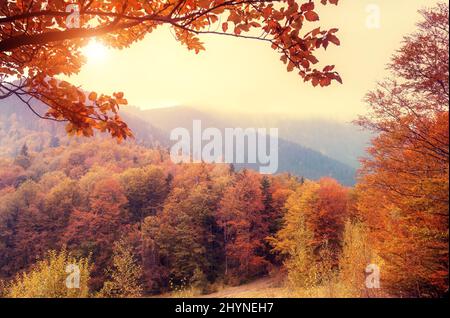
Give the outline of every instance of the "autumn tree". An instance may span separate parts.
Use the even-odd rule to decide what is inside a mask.
[[[205,286],[208,278],[212,280],[218,276],[217,261],[214,257],[218,251],[214,249],[215,241],[215,235],[214,230],[216,226],[213,217],[214,199],[209,190],[203,184],[191,189],[175,188],[168,199],[161,214],[157,216],[157,223],[152,227],[147,227],[147,234],[154,240],[158,250],[158,257],[162,265],[166,267],[166,283],[170,281],[175,286],[192,283]],[[195,272],[203,273],[204,281],[198,282],[193,281]]]
[[[289,197],[286,202],[286,213],[283,217],[283,226],[274,237],[269,238],[269,241],[274,248],[274,251],[280,254],[284,260],[284,265],[288,272],[288,281],[291,287],[300,288],[309,288],[315,285],[317,281],[315,274],[314,241],[314,233],[310,223],[307,221],[307,213],[305,213],[305,209],[310,202],[314,199],[314,194],[317,188],[317,184],[308,182],[306,185],[297,188]]]
[[[73,208],[77,206],[79,198],[76,183],[77,182],[66,179],[62,179],[59,183],[54,186],[45,193],[40,184],[30,180],[25,182],[19,187],[17,191],[5,197],[1,205],[1,209],[6,222],[4,230],[8,235],[4,237],[4,242],[10,248],[2,254],[3,274],[9,275],[11,270],[16,271],[24,268],[35,261],[37,257],[43,257],[48,250],[53,249],[59,249],[61,245],[60,239],[69,220],[70,214]]]
[[[269,235],[269,222],[263,215],[264,208],[260,177],[256,173],[245,170],[236,175],[233,184],[227,188],[223,196],[220,204],[220,208],[217,213],[218,223],[223,229],[226,255],[225,262],[225,277],[233,282],[239,282],[263,274],[267,271],[268,262],[265,258],[264,252],[266,239]]]
[[[175,38],[189,49],[197,53],[205,48],[199,36],[209,34],[251,39],[266,42],[281,55],[281,59],[287,66],[288,71],[296,70],[305,81],[311,81],[313,85],[328,86],[333,80],[342,81],[332,65],[318,66],[317,49],[325,49],[331,44],[340,45],[335,28],[324,30],[319,27],[308,28],[308,24],[319,20],[316,1],[305,1],[302,5],[293,0],[218,0],[124,1],[77,0],[72,3],[61,1],[38,1],[28,0],[16,1],[0,0],[0,99],[15,95],[39,117],[59,121],[68,121],[67,128],[68,133],[91,136],[95,129],[108,132],[118,139],[126,138],[132,134],[118,114],[119,107],[127,103],[122,92],[115,93],[111,96],[84,91],[65,81],[57,80],[58,75],[69,75],[78,73],[85,61],[80,50],[93,36],[113,48],[123,49],[144,38],[147,34],[164,25],[171,27]],[[50,106],[45,114],[38,113],[34,104],[39,100]],[[337,4],[339,0],[320,0],[322,4]]]
[[[366,277],[366,273],[365,271],[368,265],[375,263],[375,256],[372,251],[370,244],[367,227],[364,223],[348,219],[345,224],[345,228],[344,228],[342,253],[339,259],[339,269],[340,297],[366,297],[370,295],[365,283]]]
[[[17,195],[13,188],[5,188],[0,193],[0,253],[2,256],[0,259],[0,279],[5,280],[3,279],[11,278],[16,273],[15,269],[20,266],[14,266],[13,261],[15,255],[14,246],[14,233],[17,231],[16,224],[18,209]]]
[[[286,202],[286,212],[283,218],[283,226],[274,237],[268,238],[275,251],[283,257],[285,265],[288,270],[288,276],[291,282],[297,282],[298,287],[310,287],[315,284],[327,284],[334,278],[342,248],[344,225],[347,213],[347,190],[333,179],[323,178],[317,182],[311,181],[306,181],[290,194]]]
[[[309,218],[314,230],[316,251],[320,256],[320,250],[325,248],[329,249],[332,261],[336,266],[342,246],[342,239],[344,228],[344,223],[347,215],[348,201],[348,190],[333,179],[329,178],[322,178],[318,183],[319,187],[316,192],[315,200],[312,204],[308,212]]]
[[[150,278],[153,282],[151,289],[172,288],[182,288],[186,285],[195,286],[199,292],[204,291],[208,284],[214,281],[223,274],[223,257],[224,253],[222,233],[217,223],[216,212],[224,190],[228,183],[227,167],[202,164],[176,166],[175,177],[171,182],[172,188],[166,200],[162,211],[146,218],[143,227],[144,239],[147,249],[146,264],[144,268],[146,277]]]
[[[0,189],[2,189],[11,186],[17,187],[19,186],[18,181],[19,183],[21,179],[26,179],[25,172],[25,171],[21,166],[5,164],[0,166]]]
[[[112,260],[112,265],[108,270],[110,279],[105,282],[103,287],[98,296],[104,297],[117,298],[125,297],[129,298],[142,296],[143,288],[141,283],[142,269],[133,253],[132,247],[123,238],[114,244]]]
[[[40,226],[44,233],[40,234],[45,236],[46,242],[58,242],[63,234],[68,223],[72,211],[80,205],[80,194],[77,182],[68,178],[62,178],[58,184],[51,188],[45,197],[45,199],[41,213],[43,214],[43,219],[38,223],[36,225]],[[45,242],[43,237],[41,242]],[[56,248],[55,246],[51,246],[52,248]]]
[[[289,175],[281,175],[275,177],[263,176],[261,180],[261,186],[263,205],[264,207],[261,213],[263,223],[267,224],[268,228],[267,236],[273,236],[282,228],[283,218],[287,210],[285,205],[288,198],[296,188],[298,185],[297,181]],[[274,264],[278,265],[277,255],[273,251],[272,247],[269,241],[265,240],[265,245],[264,254],[267,260]]]
[[[368,94],[366,99],[370,112],[359,120],[359,124],[378,133],[369,151],[370,157],[362,161],[359,209],[368,222],[377,251],[386,263],[384,267],[384,284],[392,294],[424,297],[442,295],[448,288],[448,243],[449,137],[448,106],[449,90],[448,37],[449,33],[448,16],[448,4],[439,4],[434,8],[422,10],[422,20],[417,26],[417,31],[405,37],[403,45],[395,54],[389,67],[392,76],[379,84],[376,89]]]
[[[7,290],[7,296],[13,298],[85,298],[89,297],[89,289],[88,284],[90,272],[90,264],[88,258],[75,258],[64,249],[59,252],[53,251],[49,251],[46,258],[38,262],[27,272],[18,275]],[[75,274],[73,278],[69,275]]]
[[[156,212],[161,210],[165,199],[168,193],[168,186],[166,177],[164,173],[160,168],[153,166],[149,166],[141,168],[136,168],[128,169],[120,175],[121,184],[128,201],[126,208],[128,210],[130,219],[134,221],[143,221],[146,216],[156,214]]]
[[[62,237],[62,241],[72,250],[81,255],[87,255],[92,254],[92,259],[94,263],[90,284],[94,290],[100,288],[101,284],[105,277],[104,273],[104,269],[108,267],[112,253],[113,243],[126,233],[128,229],[124,224],[124,215],[122,207],[127,203],[123,190],[118,180],[110,178],[98,181],[89,197],[89,210],[85,211],[74,208],[71,213],[69,220]]]

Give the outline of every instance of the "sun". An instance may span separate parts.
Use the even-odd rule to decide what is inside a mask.
[[[87,45],[83,48],[82,49],[83,54],[88,60],[88,62],[100,62],[105,60],[108,54],[108,50],[106,46],[105,46],[101,43],[95,40],[91,40],[88,45]]]

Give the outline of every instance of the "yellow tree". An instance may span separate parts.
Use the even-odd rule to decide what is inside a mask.
[[[89,292],[88,283],[90,275],[90,268],[89,259],[85,258],[76,259],[63,249],[59,252],[53,251],[49,252],[47,258],[35,264],[29,272],[18,275],[9,288],[5,296],[15,298],[73,298],[77,297],[84,298],[89,297]]]
[[[142,295],[143,289],[141,283],[142,269],[140,265],[138,265],[130,245],[124,240],[122,239],[114,244],[113,259],[113,266],[109,269],[110,275],[110,280],[106,281],[102,289],[99,294],[100,297],[138,297]]]
[[[339,282],[341,285],[341,297],[362,297],[367,296],[367,291],[365,287],[366,273],[365,271],[368,265],[372,263],[373,257],[368,238],[367,228],[362,222],[346,220],[343,238],[343,249],[339,261]]]
[[[285,257],[285,265],[288,271],[288,277],[289,283],[296,287],[312,287],[316,282],[315,272],[314,247],[314,233],[307,221],[307,211],[312,203],[314,202],[319,185],[313,182],[308,181],[302,186],[298,187],[296,191],[290,195],[286,202],[285,206],[287,211],[283,219],[283,228],[278,232],[274,238],[268,238],[277,253]]]

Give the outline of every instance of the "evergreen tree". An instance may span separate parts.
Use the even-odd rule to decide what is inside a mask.
[[[19,153],[16,157],[14,161],[15,164],[20,166],[25,169],[29,168],[31,164],[31,157],[30,157],[27,144],[25,143],[22,147]]]

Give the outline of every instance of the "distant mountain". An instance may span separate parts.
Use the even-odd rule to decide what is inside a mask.
[[[145,120],[169,135],[172,129],[180,127],[192,130],[193,120],[201,120],[203,128],[214,127],[222,131],[226,128],[262,128],[279,127],[279,172],[288,172],[306,177],[310,179],[317,179],[324,176],[330,176],[347,185],[353,185],[355,181],[355,172],[357,165],[356,153],[364,147],[354,147],[353,154],[348,155],[348,161],[352,164],[346,164],[324,153],[328,144],[337,143],[331,147],[337,150],[340,146],[346,150],[352,147],[347,145],[355,140],[356,136],[351,137],[346,135],[352,135],[351,129],[342,127],[337,123],[330,123],[339,128],[340,132],[334,135],[343,137],[342,141],[337,138],[323,142],[319,139],[326,139],[324,135],[327,128],[324,122],[317,127],[321,130],[322,136],[314,136],[313,126],[310,122],[308,129],[302,130],[303,123],[290,119],[285,121],[281,118],[275,119],[268,119],[246,116],[233,116],[210,112],[188,107],[177,107],[143,110],[133,107],[126,110],[131,114]],[[308,144],[324,149],[322,153],[310,147],[306,147],[296,140],[311,140]],[[300,134],[305,135],[300,138],[296,138],[293,128],[291,133],[288,127],[292,126]],[[255,165],[236,165],[240,167],[246,167],[255,168]],[[349,132],[345,133],[345,129],[349,129]],[[300,125],[296,128],[295,123]]]
[[[35,115],[18,99],[13,97],[4,100],[0,100],[0,156],[15,156],[21,147],[26,143],[29,149],[36,151],[40,151],[46,147],[54,147],[58,145],[65,145],[78,143],[84,141],[84,137],[68,137],[65,131],[65,123],[58,122],[40,119]],[[168,143],[169,139],[166,134],[146,121],[142,120],[130,113],[121,113],[123,118],[131,127],[135,135],[135,139],[130,141],[145,146],[152,147],[159,146],[168,147]],[[44,114],[48,107],[41,103],[34,103],[33,108],[40,114]],[[95,138],[110,138],[105,134],[97,134]]]
[[[278,128],[280,138],[284,139],[311,149],[354,168],[359,168],[359,158],[363,156],[372,136],[369,132],[363,131],[354,124],[324,119],[305,119],[284,115],[271,114],[270,116],[253,114],[231,114],[180,106],[176,107],[146,110],[142,111],[134,107],[131,112],[146,120],[162,130],[167,130],[176,127],[184,127],[192,125],[192,119],[200,119],[212,127],[251,127]]]
[[[232,116],[232,121],[239,124],[255,127],[275,127],[279,128],[279,134],[281,138],[288,140],[312,149],[355,168],[360,167],[359,158],[365,155],[365,150],[368,146],[372,137],[371,133],[363,130],[350,122],[345,122],[335,121],[328,119],[305,119],[273,114],[269,116]],[[220,117],[225,117],[225,114]]]
[[[203,128],[215,127],[220,129],[240,127],[264,127],[264,125],[257,125],[255,119],[241,119],[241,122],[190,108],[180,107],[142,111],[134,107],[125,107],[121,114],[124,120],[129,124],[136,138],[133,142],[149,147],[161,146],[166,148],[170,146],[169,138],[171,129],[178,127],[184,127],[191,131],[193,119],[198,119],[202,121]],[[25,142],[29,148],[35,151],[40,151],[46,147],[52,147],[83,142],[84,138],[68,137],[65,132],[64,124],[39,119],[18,100],[13,97],[5,100],[0,100],[0,156],[15,156]],[[318,179],[325,176],[333,177],[346,185],[353,185],[355,181],[355,169],[350,166],[312,149],[300,145],[293,141],[279,138],[279,166],[278,173],[287,172],[311,179]],[[236,168],[258,168],[253,164],[236,164]],[[40,104],[35,106],[40,113],[44,113],[47,106]],[[109,138],[105,135],[98,134],[97,138]]]

